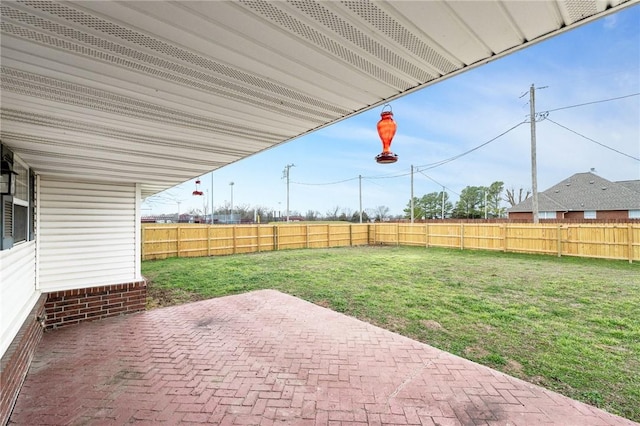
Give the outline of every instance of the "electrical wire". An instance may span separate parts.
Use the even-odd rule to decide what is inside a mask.
[[[491,143],[515,129],[521,125],[526,123],[526,121],[522,121],[493,138],[473,148],[455,156],[433,163],[417,166],[417,168],[423,168],[423,170],[429,170],[448,163],[467,155]],[[362,178],[367,180],[382,179],[391,179],[401,177],[408,176],[412,173],[410,171],[401,173],[393,175],[371,176],[363,176]],[[335,182],[321,183],[316,183],[290,182],[298,185],[317,186],[333,185],[359,179],[359,176]]]
[[[634,93],[628,95],[573,105],[552,109],[539,113],[543,118],[561,127],[603,147],[640,162],[640,159],[617,150],[599,142],[589,138],[554,121],[548,118],[548,114],[552,112],[595,104],[624,99],[640,95],[640,93]],[[524,124],[529,122],[525,120],[515,125],[493,138],[473,148],[455,156],[432,163],[415,166],[421,174],[430,179],[432,179],[421,171],[432,169],[456,160],[473,152],[493,142]],[[354,177],[339,181],[323,183],[290,182],[294,184],[310,186],[321,186],[334,185],[359,179],[359,177]],[[411,171],[390,175],[368,176],[362,176],[362,179],[370,180],[379,179],[392,179],[410,175]],[[455,191],[448,189],[458,195]]]
[[[359,177],[354,177],[350,178],[338,181],[323,183],[306,183],[302,182],[290,181],[290,183],[295,184],[309,186],[323,186],[334,185],[359,179]]]
[[[433,163],[423,165],[415,166],[426,170],[432,169],[453,161],[469,154],[493,142],[503,136],[512,131],[523,124],[527,123],[526,121],[522,121],[505,131],[493,138],[469,150],[455,156]]]
[[[604,144],[581,134],[580,133],[560,124],[551,119],[550,120],[547,116],[546,120],[558,126],[579,136],[592,142],[605,148],[632,159],[640,162],[640,158],[627,154]]]
[[[459,196],[460,197],[461,195],[455,191],[454,191],[446,186],[437,181],[424,173],[422,170],[418,170],[418,172],[427,178],[432,181],[453,193]]]
[[[546,113],[553,112],[568,109],[584,106],[601,103],[613,101],[627,98],[640,95],[640,91],[639,93],[635,93],[623,96],[595,101],[579,104],[547,110]]]

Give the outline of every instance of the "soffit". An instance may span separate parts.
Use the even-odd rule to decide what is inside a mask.
[[[638,0],[456,1],[250,1],[142,2],[131,1],[49,2],[42,1],[2,2],[1,139],[42,176],[68,179],[142,183],[143,195],[149,195],[337,121],[596,18],[634,3]]]

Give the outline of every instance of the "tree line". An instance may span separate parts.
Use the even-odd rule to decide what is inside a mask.
[[[428,193],[413,199],[413,218],[417,220],[451,218],[462,219],[499,218],[506,217],[506,208],[503,201],[511,206],[515,206],[530,196],[530,191],[524,189],[504,188],[503,181],[496,181],[487,186],[467,186],[460,192],[458,201],[454,204],[446,191]],[[259,206],[253,207],[249,205],[233,205],[233,211],[228,203],[214,209],[213,214],[217,216],[233,215],[234,221],[245,222],[252,222],[258,218],[263,223],[286,220],[286,212]],[[334,206],[324,213],[314,210],[309,210],[305,213],[290,210],[289,217],[295,220],[316,221],[320,220],[360,222],[360,211],[338,206]],[[390,210],[387,206],[381,205],[374,208],[367,208],[362,213],[362,222],[369,222],[374,221],[379,222],[397,219],[411,219],[411,200],[409,200],[402,214],[394,216],[390,214]],[[203,210],[193,209],[188,213],[197,216],[202,214]],[[208,214],[207,209],[208,205],[204,205],[204,215]]]
[[[413,197],[413,218],[420,219],[467,218],[471,219],[486,218],[499,218],[506,217],[506,208],[501,201],[509,202],[510,206],[514,206],[530,196],[530,192],[520,188],[516,198],[516,191],[513,187],[505,190],[503,181],[496,181],[487,186],[467,186],[461,192],[455,205],[450,201],[448,193],[444,191],[427,193],[421,197]],[[411,199],[404,210],[405,218],[411,218]]]

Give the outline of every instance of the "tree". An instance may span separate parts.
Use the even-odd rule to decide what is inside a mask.
[[[453,208],[453,204],[449,200],[449,196],[447,192],[440,191],[437,196],[437,211],[434,217],[437,218],[443,219],[451,215]]]
[[[526,192],[523,197],[523,192],[525,192],[524,188],[519,188],[517,201],[516,202],[515,190],[512,186],[511,188],[506,189],[506,194],[504,200],[508,202],[512,207],[520,203],[528,198],[531,194],[530,190],[526,190]]]
[[[502,201],[502,194],[504,187],[504,183],[501,181],[496,181],[491,184],[487,189],[486,187],[487,195],[486,199],[487,201],[487,216],[495,218],[504,216],[506,209],[500,206],[500,202]]]
[[[414,218],[419,219],[433,219],[442,218],[443,214],[443,194],[444,196],[444,217],[450,214],[453,207],[452,203],[449,200],[448,193],[440,191],[442,192],[434,192],[424,195],[420,198],[414,197]],[[406,208],[404,210],[405,218],[411,218],[411,202],[409,201]]]
[[[338,219],[341,221],[348,221],[352,215],[352,210],[349,208],[343,208]]]
[[[340,206],[336,206],[326,212],[325,217],[326,220],[337,220],[338,218],[338,214],[340,210]]]
[[[306,214],[305,215],[305,220],[310,221],[314,221],[318,219],[320,215],[321,214],[317,211],[312,210],[308,210]]]
[[[354,212],[351,218],[351,222],[358,223],[360,222],[360,213],[361,212],[358,211]],[[368,216],[367,212],[363,211],[362,214],[362,222],[365,223],[369,222],[369,214]]]
[[[423,196],[422,198],[413,197],[414,204],[413,215],[414,218],[422,218],[426,216],[424,209],[422,201]],[[406,219],[411,218],[411,200],[407,203],[407,207],[403,211]]]
[[[484,216],[483,208],[484,206],[484,187],[472,186],[466,186],[461,192],[460,197],[453,211],[452,216],[456,218],[480,218]]]
[[[373,209],[373,216],[376,222],[381,222],[388,218],[389,214],[389,209],[387,206],[381,205]]]

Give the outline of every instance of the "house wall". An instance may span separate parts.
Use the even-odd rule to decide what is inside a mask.
[[[17,245],[10,249],[0,251],[0,355],[4,355],[7,349],[27,318],[29,313],[35,305],[40,294],[36,289],[35,279],[36,263],[36,245],[34,240]]]
[[[0,425],[4,425],[8,422],[11,412],[29,368],[37,347],[43,335],[43,328],[40,320],[44,315],[46,295],[40,295],[34,306],[28,314],[19,331],[6,351],[1,357],[0,362],[0,382],[1,386],[0,399]]]
[[[624,220],[629,219],[629,211],[625,210],[619,210],[615,211],[596,211],[596,219],[601,220]],[[560,211],[556,214],[558,219],[574,219],[572,220],[580,219],[580,220],[584,219],[584,212],[582,211],[565,212],[563,217]],[[512,220],[532,220],[532,212],[508,212],[508,218]]]
[[[134,184],[82,183],[38,177],[36,201],[36,239],[0,252],[0,346],[2,391],[0,401],[0,425],[6,422],[45,326],[54,327],[144,310],[146,297],[146,284],[140,273],[140,189]]]
[[[584,212],[582,211],[569,211],[564,214],[564,218],[567,219],[584,219]]]
[[[512,212],[508,213],[508,219],[521,220],[532,220],[532,213],[530,212]]]
[[[135,184],[88,183],[42,179],[40,183],[39,213],[40,225],[38,234],[39,250],[39,271],[38,288],[45,292],[49,292],[128,283],[141,280],[139,264],[136,258],[138,225],[136,221],[137,204]]]
[[[628,219],[629,217],[629,211],[627,210],[619,210],[617,211],[597,211],[596,214],[596,218],[599,219]]]

